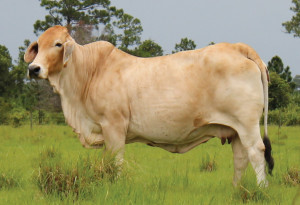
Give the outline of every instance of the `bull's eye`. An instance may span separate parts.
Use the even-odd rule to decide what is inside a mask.
[[[62,47],[62,44],[60,43],[56,43],[56,45],[54,46],[58,47]]]

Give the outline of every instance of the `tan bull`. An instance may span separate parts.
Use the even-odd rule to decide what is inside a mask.
[[[54,26],[41,35],[37,42],[32,43],[27,50],[24,57],[26,62],[32,62],[29,66],[28,73],[30,77],[48,79],[51,84],[61,97],[63,111],[67,122],[78,134],[81,143],[86,147],[101,147],[104,143],[107,150],[117,153],[118,160],[122,161],[125,143],[140,142],[159,147],[174,153],[184,153],[214,137],[220,138],[222,143],[226,141],[231,142],[234,156],[234,175],[233,184],[237,184],[241,178],[243,172],[250,161],[256,173],[258,184],[266,185],[265,157],[271,171],[273,167],[273,160],[271,156],[271,147],[267,135],[268,86],[267,71],[266,67],[256,52],[250,47],[241,43],[234,44],[222,43],[192,51],[186,51],[162,57],[148,58],[138,58],[123,52],[107,42],[101,41],[82,46],[77,44],[70,36],[66,28],[59,26]],[[259,121],[264,108],[265,112],[265,135],[263,143],[260,133]]]

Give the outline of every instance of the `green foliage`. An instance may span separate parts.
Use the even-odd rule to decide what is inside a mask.
[[[10,124],[14,127],[18,127],[22,125],[28,116],[28,112],[21,107],[18,107],[14,106],[10,113],[9,118],[10,120]]]
[[[300,125],[300,114],[299,116],[300,111],[300,107],[290,107],[292,108],[287,107],[282,110],[280,109],[273,110],[269,112],[268,116],[268,120],[269,124],[277,125],[281,125],[292,126]]]
[[[143,30],[140,20],[128,14],[124,13],[123,9],[118,9],[114,6],[110,6],[110,0],[88,0],[90,1],[76,0],[41,0],[41,6],[45,8],[49,13],[43,21],[39,20],[34,24],[34,31],[37,36],[40,32],[44,31],[50,27],[56,25],[65,25],[75,40],[80,44],[85,44],[97,40],[106,40],[117,46],[124,51],[129,53],[133,52],[132,48],[141,44],[141,34]],[[97,38],[92,35],[94,29],[98,30],[100,24],[104,25],[101,35]],[[119,32],[115,32],[116,29]]]
[[[11,107],[10,103],[5,98],[1,97],[0,98],[0,124],[9,124],[9,118]]]
[[[293,105],[300,107],[300,93],[298,92],[293,92],[291,102],[291,104],[295,104]]]
[[[280,75],[274,72],[270,72],[270,76],[271,82],[269,85],[269,108],[272,110],[285,107],[289,104],[290,100],[290,96],[292,91],[289,85],[285,80],[280,77]]]
[[[62,112],[48,112],[44,115],[46,115],[44,121],[45,124],[50,124],[63,125],[67,124],[65,122],[65,120],[64,116]]]
[[[140,20],[128,14],[123,14],[118,21],[116,21],[112,24],[123,31],[122,34],[117,35],[117,41],[121,42],[120,43],[120,49],[125,50],[129,49],[130,46],[139,45],[141,42],[141,37],[140,37],[143,30]]]
[[[28,40],[24,40],[24,45],[19,47],[19,53],[18,58],[16,62],[17,64],[13,66],[11,72],[10,70],[10,74],[13,84],[10,89],[10,97],[16,99],[17,101],[21,101],[19,97],[23,94],[24,90],[25,80],[27,71],[28,63],[27,64],[24,60],[24,55],[27,48],[30,44],[30,41]]]
[[[300,37],[300,5],[300,1],[298,0],[292,0],[292,4],[293,2],[294,6],[290,7],[290,10],[294,12],[295,14],[290,21],[287,21],[281,24],[285,27],[287,33],[291,33],[294,34],[294,37]]]
[[[179,51],[194,50],[196,47],[196,45],[194,41],[190,39],[186,38],[182,38],[180,43],[175,45],[175,51],[172,51],[172,53],[181,52]]]
[[[45,20],[37,20],[34,26],[34,33],[38,35],[40,32],[44,31],[48,28],[55,25],[65,25],[69,28],[70,32],[74,26],[78,25],[81,21],[89,25],[97,25],[101,23],[105,24],[109,22],[111,17],[116,10],[116,7],[110,7],[110,0],[90,0],[86,1],[82,0],[41,0],[41,7],[44,7],[50,14],[45,16]]]
[[[27,110],[31,112],[33,111],[36,106],[37,103],[39,99],[40,92],[39,87],[37,81],[33,80],[32,80],[26,84],[25,85],[23,89],[23,93],[20,95],[22,102],[23,107]]]
[[[281,78],[288,82],[292,90],[293,89],[295,88],[295,84],[292,80],[291,72],[289,67],[288,65],[285,69],[284,66],[284,65],[280,57],[278,56],[274,56],[268,63],[268,70],[271,72],[275,72],[280,75]]]
[[[286,108],[278,108],[274,110],[271,110],[268,115],[268,120],[269,124],[278,125],[282,125],[291,126],[300,125],[300,114],[299,116],[300,110],[300,93],[295,92],[293,93],[292,94],[289,103]]]
[[[293,81],[295,84],[295,90],[299,92],[300,90],[300,75],[296,75],[293,79]]]
[[[162,47],[153,41],[151,40],[146,40],[142,42],[142,44],[137,47],[132,53],[133,55],[141,57],[151,57],[162,56],[163,54],[163,52]]]
[[[114,30],[114,28],[112,24],[107,24],[102,31],[101,35],[96,39],[98,40],[102,40],[107,41],[111,43],[115,46],[117,45],[117,36]]]
[[[10,80],[9,71],[12,66],[12,59],[7,48],[5,46],[1,45],[0,46],[0,97],[3,96],[7,95],[9,87],[10,87]]]

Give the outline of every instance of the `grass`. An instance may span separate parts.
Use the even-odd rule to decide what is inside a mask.
[[[154,148],[138,143],[126,145],[125,164],[122,174],[118,175],[110,160],[102,160],[102,150],[89,150],[82,147],[75,134],[66,126],[44,125],[46,126],[35,126],[32,131],[28,125],[18,128],[6,126],[0,126],[0,204],[245,204],[300,204],[299,192],[300,144],[300,127],[282,127],[279,133],[277,127],[269,127],[269,135],[272,143],[275,162],[273,177],[268,176],[269,188],[261,189],[256,186],[255,175],[250,165],[247,170],[241,184],[238,188],[234,188],[231,183],[233,175],[233,164],[231,146],[227,145],[222,146],[220,140],[213,139],[182,155],[169,153],[159,148]]]

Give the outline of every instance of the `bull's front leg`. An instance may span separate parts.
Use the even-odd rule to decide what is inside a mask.
[[[103,135],[105,146],[105,152],[103,153],[111,155],[115,158],[115,162],[117,166],[121,166],[123,162],[124,153],[125,149],[125,143],[128,123],[127,122],[123,117],[117,118],[114,116],[116,118],[109,118],[101,123]]]

